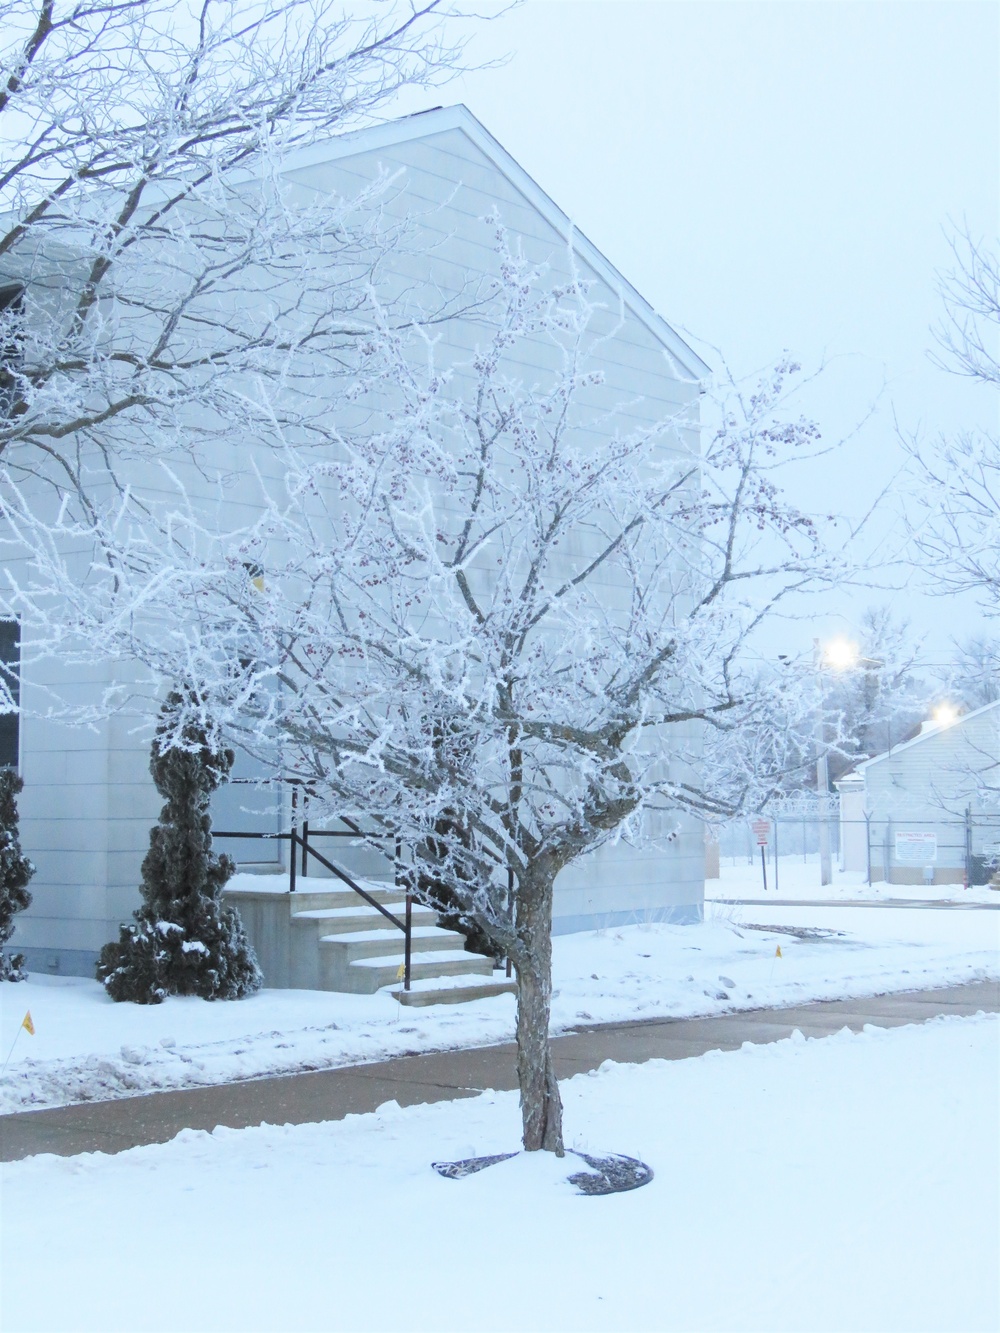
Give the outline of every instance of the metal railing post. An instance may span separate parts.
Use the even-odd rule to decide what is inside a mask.
[[[290,851],[289,874],[289,892],[293,894],[296,890],[296,868],[297,846],[296,820],[297,812],[297,787],[293,784],[291,792]]]
[[[408,882],[405,900],[404,931],[404,961],[403,972],[404,990],[409,991],[411,983],[412,927],[412,895]],[[402,845],[400,839],[396,838],[394,848],[394,884],[397,889],[401,886],[403,878],[401,868]]]
[[[867,883],[870,888],[872,884],[872,868],[871,845],[871,813],[865,813],[866,837],[866,853]]]
[[[779,854],[778,847],[778,833],[779,819],[776,813],[773,821],[774,837],[773,847],[774,861],[774,883],[776,895],[779,891],[779,871],[778,858]]]
[[[409,882],[407,882],[407,911],[404,916],[405,928],[403,935],[403,990],[409,990],[409,976],[413,952],[413,895],[409,890]],[[401,869],[401,861],[403,861],[403,844],[396,838],[395,856],[392,864],[396,866],[395,881],[398,889],[403,876]]]
[[[406,895],[405,906],[405,931],[404,954],[404,990],[409,991],[411,982],[412,932],[412,894],[408,891]]]
[[[514,912],[514,873],[512,869],[508,867],[508,915],[511,925],[513,924]],[[506,959],[506,976],[509,980],[512,975],[512,962],[509,950]]]

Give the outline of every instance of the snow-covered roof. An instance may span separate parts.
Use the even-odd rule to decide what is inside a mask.
[[[951,722],[928,726],[925,724],[918,735],[894,747],[890,750],[860,763],[851,772],[863,775],[867,769],[888,759],[894,759],[933,737],[940,736],[943,732],[961,728],[966,724],[993,710],[1000,708],[1000,699],[963,715]]]
[[[571,239],[577,254],[606,282],[620,293],[624,304],[644,324],[684,372],[697,381],[711,374],[711,369],[638,292],[463,104],[447,107],[441,107],[349,133],[292,152],[284,164],[286,170],[296,170],[458,130],[557,231]]]

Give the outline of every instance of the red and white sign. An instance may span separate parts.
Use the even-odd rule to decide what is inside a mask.
[[[753,821],[751,826],[756,839],[757,844],[762,847],[768,845],[770,837],[770,831],[771,825],[768,819],[760,818]]]
[[[937,861],[937,836],[935,832],[917,831],[897,831],[895,835],[895,859],[899,865],[925,866]]]

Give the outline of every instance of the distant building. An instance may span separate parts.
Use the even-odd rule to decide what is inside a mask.
[[[841,869],[871,872],[871,880],[900,884],[987,883],[1000,856],[1000,702],[993,702],[950,723],[925,722],[918,736],[862,763],[835,783],[841,798]]]

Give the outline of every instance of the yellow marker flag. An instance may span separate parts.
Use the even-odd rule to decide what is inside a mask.
[[[399,981],[403,980],[405,976],[405,962],[401,963],[397,971],[396,980]]]
[[[779,944],[776,948],[775,957],[778,958],[782,957],[782,952]]]
[[[27,1030],[28,1033],[33,1036],[35,1035],[35,1029],[29,1009],[26,1013],[22,1021],[21,1027]]]

